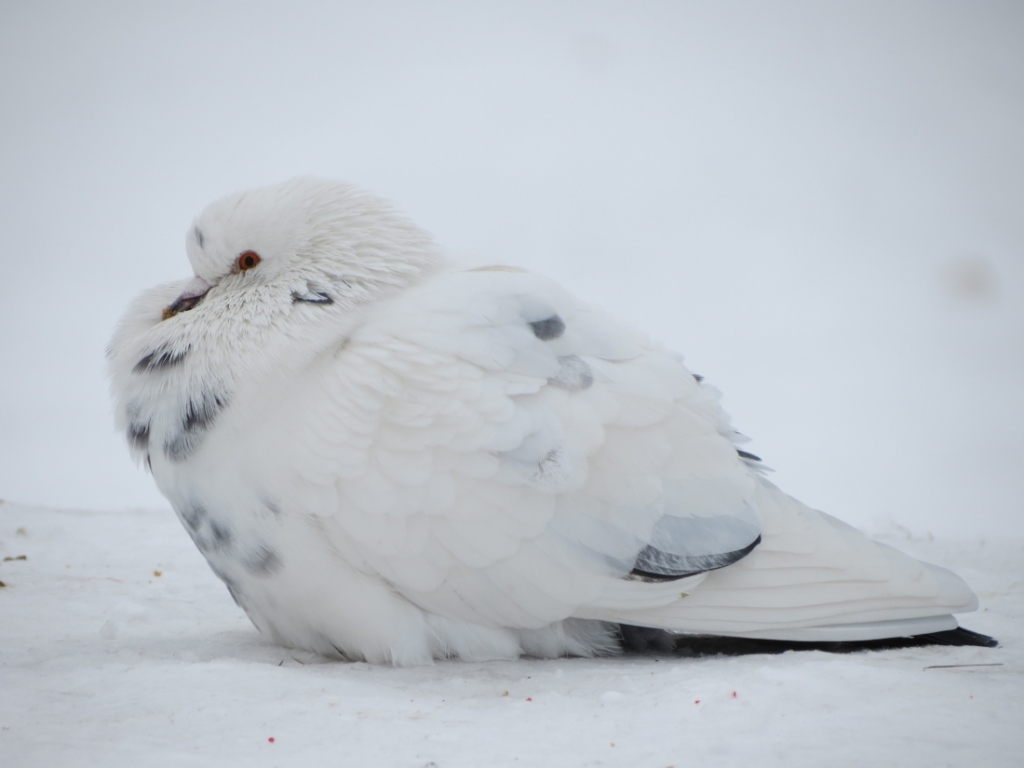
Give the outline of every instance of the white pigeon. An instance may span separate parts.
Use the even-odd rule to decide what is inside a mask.
[[[135,301],[118,327],[108,352],[117,422],[216,574],[259,630],[277,643],[349,659],[414,666],[440,657],[479,660],[614,653],[625,625],[694,634],[796,641],[861,641],[955,630],[954,613],[975,610],[976,596],[954,573],[912,559],[785,495],[765,479],[718,404],[718,394],[671,354],[632,327],[578,300],[548,279],[508,266],[468,268],[443,257],[428,235],[371,194],[335,182],[303,178],[228,196],[205,209],[186,235],[193,279],[151,289]]]

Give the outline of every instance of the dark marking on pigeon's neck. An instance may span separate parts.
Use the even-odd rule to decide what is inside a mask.
[[[133,368],[134,373],[146,373],[166,369],[175,366],[185,359],[190,350],[187,346],[184,350],[161,348],[151,351],[140,359]]]
[[[193,400],[189,402],[186,408],[183,424],[185,430],[191,432],[208,429],[222,408],[226,406],[226,402],[217,395],[205,396],[198,401]]]
[[[176,462],[184,461],[197,450],[205,433],[209,430],[217,417],[228,405],[228,396],[221,392],[205,391],[197,398],[189,399],[180,420],[180,430],[175,434],[169,435],[164,445],[165,454],[169,460]]]
[[[555,314],[546,319],[529,323],[535,336],[542,341],[547,341],[559,338],[564,333],[566,325],[559,315]]]
[[[149,443],[150,431],[150,427],[149,423],[142,424],[133,422],[127,427],[127,437],[130,447],[134,450],[142,452],[147,450]]]
[[[126,434],[127,440],[131,449],[136,451],[143,452],[148,450],[150,435],[150,419],[143,417],[143,409],[139,400],[133,399],[128,402],[125,407],[125,413],[128,423]]]
[[[325,288],[308,282],[305,291],[293,291],[291,295],[293,304],[302,303],[306,303],[322,305],[331,305],[335,301]]]
[[[325,293],[319,293],[319,292],[301,295],[296,292],[292,292],[292,300],[293,304],[298,303],[306,303],[322,305],[329,305],[334,303],[332,297]]]

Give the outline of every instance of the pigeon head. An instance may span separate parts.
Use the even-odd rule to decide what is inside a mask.
[[[259,296],[261,300],[287,305],[296,301],[353,306],[377,299],[416,281],[419,277],[432,272],[440,260],[429,235],[395,212],[387,202],[351,186],[303,176],[280,184],[235,193],[210,204],[196,219],[186,235],[186,251],[195,275],[176,300],[163,311],[165,320],[215,297]]]

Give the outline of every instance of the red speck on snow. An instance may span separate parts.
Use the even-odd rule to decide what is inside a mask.
[[[737,693],[736,691],[732,691],[731,696],[733,698],[737,698]]]
[[[269,737],[268,740],[269,743],[273,743],[275,742],[275,738],[273,737]]]
[[[527,696],[526,701],[528,701],[532,702],[532,697],[528,697]]]

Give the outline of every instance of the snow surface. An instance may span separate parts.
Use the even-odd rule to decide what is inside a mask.
[[[983,609],[962,619],[965,626],[1000,638],[999,649],[934,647],[837,655],[815,652],[700,658],[660,655],[469,664],[447,662],[410,670],[335,662],[268,644],[243,616],[169,511],[90,512],[36,508],[0,503],[0,687],[0,764],[7,766],[437,766],[734,766],[1019,766],[1024,752],[1024,593],[1023,540],[973,541],[915,538],[893,523],[878,537],[916,556],[953,568],[978,591]]]

